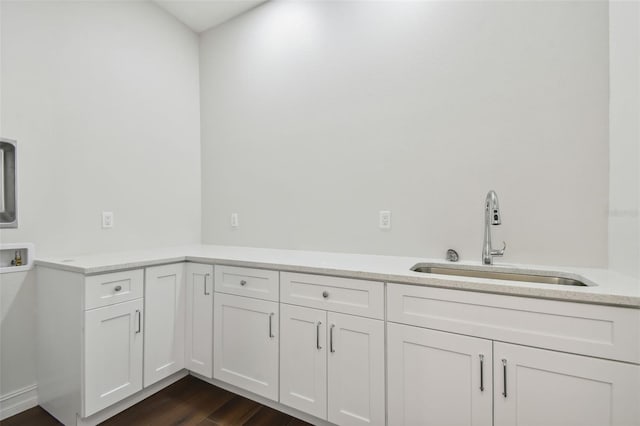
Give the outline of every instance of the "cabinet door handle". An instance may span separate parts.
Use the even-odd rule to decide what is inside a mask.
[[[211,294],[210,292],[207,292],[207,278],[210,277],[210,273],[206,273],[204,276],[204,295],[207,296]]]
[[[322,323],[319,320],[316,325],[316,348],[319,350],[323,348],[320,345],[320,327]]]
[[[274,313],[270,313],[269,316],[269,337],[271,338],[275,337],[272,332],[272,319],[275,314]]]
[[[247,283],[247,281],[245,280],[241,280],[240,283],[241,286],[245,286]]]
[[[118,285],[116,287],[115,285],[114,291],[117,292],[121,291],[122,290],[122,286]]]
[[[335,351],[333,340],[333,330],[335,326],[333,323],[330,327],[330,352],[332,353],[336,352]]]
[[[502,359],[503,369],[503,390],[502,394],[506,399],[507,395],[507,361],[506,359]]]
[[[480,390],[483,391],[484,391],[484,375],[483,371],[484,361],[484,355],[482,354],[479,355],[480,365]]]
[[[135,332],[135,334],[137,334],[141,332],[141,312],[140,310],[136,310],[137,324],[137,329]]]

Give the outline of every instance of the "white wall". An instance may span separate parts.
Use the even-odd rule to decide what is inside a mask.
[[[609,226],[609,260],[611,269],[631,275],[640,277],[640,2],[612,1],[609,7],[610,37],[610,199]]]
[[[198,42],[196,35],[156,6],[143,2],[2,2],[2,98],[1,131],[3,136],[18,140],[19,182],[19,229],[2,231],[3,242],[35,241],[39,253],[72,254],[195,242],[200,242],[200,171]],[[100,229],[102,210],[115,212],[115,227],[110,230]]]
[[[1,242],[34,242],[38,253],[73,254],[200,242],[200,163],[198,37],[152,3],[143,2],[2,2],[1,6],[1,98],[0,135],[18,140],[19,228],[0,230]],[[34,383],[35,377],[33,361],[34,339],[34,292],[31,274],[0,275],[0,296],[2,300],[0,396]],[[102,210],[115,212],[115,228],[102,231],[100,224]]]
[[[202,35],[200,52],[203,186],[203,239],[209,243],[442,257],[449,246],[458,249],[464,259],[480,260],[483,226],[483,199],[490,188],[499,192],[504,224],[495,229],[495,241],[506,240],[509,246],[502,261],[563,265],[607,266],[608,157],[608,23],[606,2],[482,2],[271,2]],[[393,229],[388,233],[377,228],[378,210],[392,209]],[[240,213],[240,229],[229,227],[229,214]]]

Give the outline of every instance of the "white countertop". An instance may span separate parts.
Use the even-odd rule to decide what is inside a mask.
[[[450,276],[414,272],[409,269],[416,263],[437,263],[443,266],[481,266],[479,262],[460,262],[453,264],[440,259],[432,259],[408,257],[352,254],[324,252],[207,245],[191,245],[185,246],[60,258],[46,257],[36,259],[36,265],[86,274],[94,274],[185,261],[262,268],[284,271],[323,274],[388,282],[392,282],[532,297],[640,308],[640,280],[611,271],[602,269],[552,267],[496,263],[495,268],[505,272],[551,271],[566,275],[578,276],[592,286],[584,287]]]

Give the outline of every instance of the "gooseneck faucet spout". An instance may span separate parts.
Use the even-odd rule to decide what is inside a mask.
[[[485,201],[485,224],[482,257],[483,264],[488,265],[493,264],[493,256],[503,256],[506,248],[506,243],[503,242],[503,248],[496,250],[492,248],[491,233],[491,225],[501,225],[501,217],[497,195],[495,191],[491,190],[487,194]]]

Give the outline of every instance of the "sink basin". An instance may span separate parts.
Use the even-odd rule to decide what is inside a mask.
[[[424,263],[418,263],[411,268],[412,271],[421,273],[443,275],[467,277],[504,280],[526,282],[542,284],[550,284],[585,287],[589,285],[581,281],[567,276],[562,276],[556,273],[551,273],[547,274],[543,271],[537,272],[526,271],[528,273],[507,272],[491,269],[477,269],[470,267],[448,267],[439,265]]]

